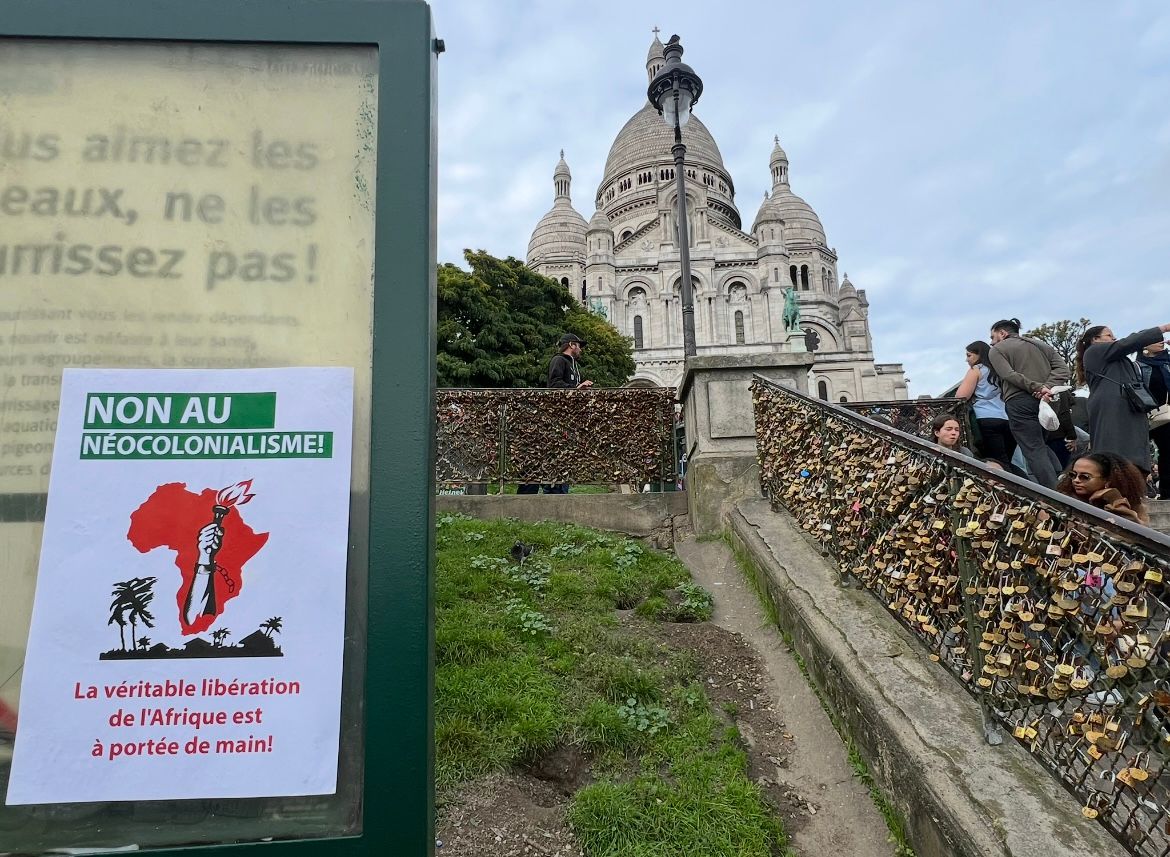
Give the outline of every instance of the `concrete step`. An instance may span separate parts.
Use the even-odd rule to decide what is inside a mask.
[[[1170,501],[1148,500],[1151,522],[1151,528],[1170,535]]]

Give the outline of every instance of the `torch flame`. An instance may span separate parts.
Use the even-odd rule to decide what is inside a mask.
[[[219,491],[216,498],[216,503],[221,506],[228,507],[238,506],[249,502],[255,495],[251,493],[248,493],[252,485],[252,479],[247,480],[225,488]]]

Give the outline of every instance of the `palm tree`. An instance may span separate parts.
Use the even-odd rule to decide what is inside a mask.
[[[224,628],[212,632],[213,645],[217,647],[222,647],[225,638],[231,634],[231,630]]]
[[[131,600],[131,593],[134,580],[115,583],[111,595],[113,599],[110,605],[110,617],[107,624],[112,625],[116,623],[119,627],[121,650],[126,651],[124,632],[126,622],[125,613],[129,609]]]
[[[153,586],[156,581],[155,576],[145,578],[135,578],[131,581],[127,607],[128,617],[132,631],[132,644],[137,647],[136,636],[136,630],[137,624],[140,620],[146,627],[154,627],[154,618],[147,608],[154,596]]]
[[[271,638],[273,633],[279,633],[282,628],[282,617],[271,617],[260,625],[261,630],[266,630],[265,636]]]
[[[151,643],[150,637],[142,637],[137,642],[137,647],[144,651],[148,649]]]

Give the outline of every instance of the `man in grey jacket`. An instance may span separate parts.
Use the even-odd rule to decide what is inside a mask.
[[[997,321],[991,328],[990,337],[993,344],[990,353],[991,367],[998,376],[1011,431],[1026,460],[1034,481],[1054,490],[1061,467],[1059,460],[1046,443],[1045,432],[1038,419],[1040,402],[1052,399],[1052,387],[1067,385],[1070,378],[1070,368],[1052,346],[1042,340],[1020,336],[1020,321],[1014,318]]]

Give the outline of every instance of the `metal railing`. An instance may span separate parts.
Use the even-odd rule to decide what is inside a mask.
[[[673,388],[620,388],[599,390],[509,389],[439,389],[436,394],[436,481],[439,486],[470,483],[527,484],[617,484],[674,486],[679,458],[675,446],[675,401]]]
[[[929,436],[930,425],[936,416],[944,413],[955,417],[963,427],[966,437],[970,436],[967,420],[969,411],[965,400],[957,398],[931,398],[926,399],[879,401],[863,401],[842,403],[842,407],[906,433],[923,437]]]
[[[873,594],[981,704],[988,741],[999,744],[1001,727],[1028,748],[1081,802],[1084,816],[1098,819],[1133,853],[1150,857],[1170,856],[1170,592],[1170,538],[998,470],[994,470],[839,406],[805,396],[756,376],[752,386],[761,484],[774,509],[783,506],[834,562],[843,584],[862,586]]]

